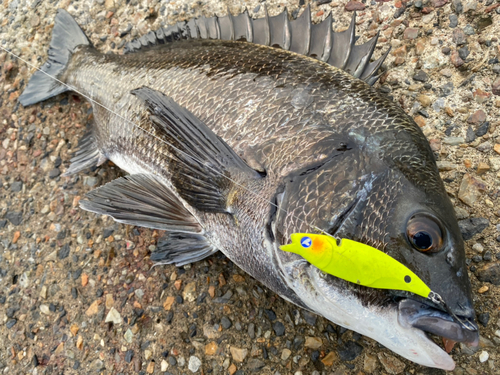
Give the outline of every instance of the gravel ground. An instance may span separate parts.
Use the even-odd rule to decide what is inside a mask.
[[[397,356],[373,341],[290,305],[237,268],[221,254],[182,268],[171,266],[152,267],[149,256],[162,232],[122,225],[79,209],[78,200],[88,191],[120,176],[120,171],[110,163],[70,178],[60,177],[92,116],[89,103],[70,93],[25,109],[16,102],[33,70],[0,51],[0,306],[0,371],[6,374],[154,373],[177,374],[201,373],[206,374],[441,374],[445,371],[422,368]],[[381,31],[376,56],[393,46],[386,64],[388,71],[375,86],[401,104],[422,128],[435,151],[446,187],[453,201],[467,245],[467,259],[482,336],[479,349],[457,344],[451,353],[458,364],[454,374],[500,374],[500,124],[500,2],[496,0],[367,1],[363,3],[321,0],[311,3],[314,20],[321,20],[332,10],[336,29],[346,29],[353,9],[359,9],[357,32],[362,42]],[[235,15],[245,7],[262,17],[264,6],[256,1],[236,1],[80,0],[4,0],[0,2],[0,44],[38,66],[45,60],[56,8],[65,8],[73,15],[99,50],[121,53],[124,42],[164,25],[202,15],[225,14],[227,5]],[[266,2],[271,15],[280,13],[285,4],[295,17],[303,8],[303,1],[272,1]]]

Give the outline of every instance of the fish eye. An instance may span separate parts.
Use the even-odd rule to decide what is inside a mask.
[[[409,241],[416,250],[423,252],[436,252],[441,249],[443,241],[443,236],[439,225],[435,219],[426,215],[418,214],[410,218],[407,224],[407,237]]]

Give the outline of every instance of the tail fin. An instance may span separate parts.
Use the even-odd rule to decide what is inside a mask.
[[[24,106],[31,105],[59,94],[68,90],[67,86],[61,84],[52,77],[59,78],[66,68],[76,47],[82,45],[92,45],[82,30],[70,14],[63,9],[59,9],[55,19],[51,42],[48,53],[48,61],[41,67],[41,71],[36,71],[31,78],[25,90],[19,98],[20,103]]]

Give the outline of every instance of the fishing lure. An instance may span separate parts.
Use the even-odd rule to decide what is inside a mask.
[[[292,244],[281,246],[282,250],[298,254],[324,272],[353,283],[373,288],[400,290],[410,292],[429,299],[432,291],[416,274],[395,259],[381,251],[365,244],[344,238],[338,244],[335,238],[325,235],[296,233],[291,235]]]
[[[407,291],[429,299],[437,305],[441,306],[446,311],[467,330],[472,331],[476,329],[473,324],[460,318],[452,312],[439,294],[433,291],[413,272],[395,259],[381,251],[368,245],[348,239],[341,239],[340,243],[333,237],[327,235],[296,233],[291,235],[292,244],[280,246],[281,250],[296,253],[324,272],[353,283],[373,288]]]

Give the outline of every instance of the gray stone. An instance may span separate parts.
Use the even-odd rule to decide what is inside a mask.
[[[251,339],[254,339],[255,337],[255,327],[254,323],[250,323],[248,326],[248,334]]]
[[[476,135],[472,127],[473,126],[469,126],[466,133],[466,137],[465,139],[466,143],[470,143],[474,141],[476,139]]]
[[[105,239],[112,235],[114,233],[115,229],[114,227],[108,227],[103,230],[103,239]]]
[[[483,136],[488,132],[490,125],[491,124],[487,121],[484,122],[484,123],[478,126],[475,133],[477,137],[479,137]]]
[[[92,372],[96,372],[99,371],[104,368],[104,363],[100,359],[96,359],[90,364],[90,368],[89,368]]]
[[[348,341],[338,349],[338,353],[340,357],[343,361],[351,361],[353,360],[360,355],[363,349],[364,348],[355,342],[350,340],[351,341]]]
[[[232,322],[231,321],[228,317],[224,316],[221,319],[221,324],[224,329],[228,329],[232,326]]]
[[[420,82],[426,82],[428,79],[428,75],[422,70],[418,70],[414,76],[413,75],[413,80]]]
[[[456,14],[461,14],[463,11],[463,6],[461,0],[453,0],[452,3],[452,8]]]
[[[134,351],[130,349],[126,351],[125,356],[125,360],[128,364],[129,363],[131,362],[134,355]]]
[[[485,230],[489,225],[488,219],[479,217],[473,217],[475,218],[470,218],[462,220],[459,220],[458,224],[462,234],[463,240],[467,240],[471,239],[474,235],[478,234]]]
[[[448,171],[453,170],[457,168],[457,165],[452,163],[448,161],[437,161],[436,163],[439,171]]]
[[[493,149],[493,145],[489,141],[485,141],[476,147],[477,150],[482,152],[486,153],[492,150]]]
[[[483,282],[487,282],[491,283],[495,285],[500,285],[500,262],[495,262],[487,264],[478,270],[477,269],[476,275],[479,281]]]
[[[55,169],[50,170],[49,174],[49,178],[53,179],[59,176],[60,176],[61,173],[59,169],[57,168],[53,168]]]
[[[463,47],[458,49],[458,53],[460,57],[462,60],[466,60],[470,53],[467,46],[465,46]]]
[[[282,322],[276,321],[273,325],[273,329],[275,332],[276,336],[283,336],[285,333],[285,327]]]
[[[450,28],[454,28],[457,27],[458,23],[458,18],[455,14],[451,14],[449,17],[450,21],[449,26]]]
[[[12,183],[10,189],[13,192],[18,192],[22,190],[23,183],[21,182],[23,181],[16,181]]]
[[[233,294],[234,293],[230,290],[228,290],[222,297],[218,297],[213,299],[213,302],[218,303],[228,303],[231,298]]]
[[[439,88],[441,98],[442,97],[446,97],[452,94],[454,90],[454,87],[453,82],[448,82]],[[434,104],[433,107],[434,109]],[[443,103],[444,105],[444,102]]]
[[[265,367],[265,363],[259,359],[253,358],[249,360],[247,366],[248,369],[253,372],[257,372],[261,370],[261,369]]]
[[[462,144],[466,141],[465,140],[463,137],[445,137],[442,142],[444,144],[453,146]]]
[[[175,357],[171,356],[170,355],[167,359],[169,363],[171,366],[175,366],[177,365],[177,361]]]
[[[68,257],[70,252],[70,248],[69,244],[65,244],[57,253],[58,258],[62,260]]]
[[[97,177],[85,176],[84,179],[84,184],[90,187],[92,187],[98,184],[99,180],[99,178]]]
[[[21,224],[23,219],[23,213],[20,211],[9,211],[5,216],[5,217],[11,224],[16,225],[16,226]]]
[[[303,318],[306,322],[307,323],[312,326],[315,326],[317,319],[317,315],[311,312],[304,310],[302,310],[301,313]]]
[[[473,27],[469,24],[465,26],[463,30],[466,35],[471,35],[475,34],[475,31]]]

